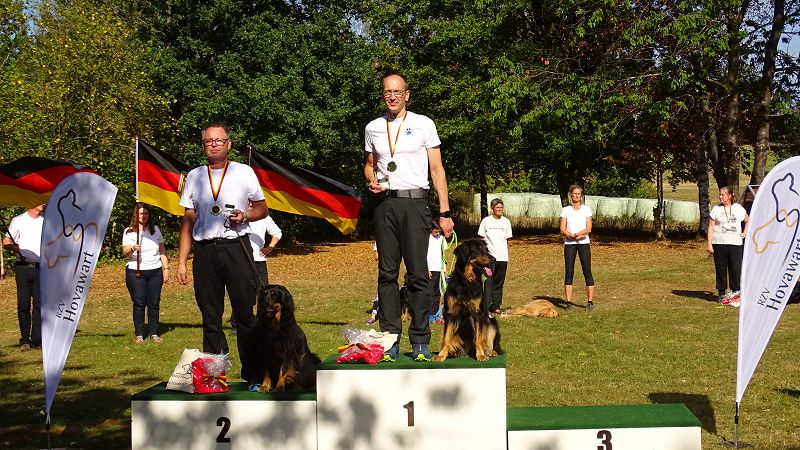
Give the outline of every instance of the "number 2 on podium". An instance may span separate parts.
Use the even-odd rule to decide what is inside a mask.
[[[403,408],[408,410],[407,411],[407,426],[412,427],[414,426],[414,403],[415,402],[411,401],[404,405],[403,404]]]

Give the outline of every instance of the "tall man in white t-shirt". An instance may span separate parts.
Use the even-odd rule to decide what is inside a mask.
[[[428,322],[429,300],[427,295],[429,284],[427,277],[427,246],[432,214],[428,205],[429,173],[438,197],[439,209],[439,224],[445,236],[449,237],[453,229],[453,222],[450,216],[446,175],[441,159],[440,142],[435,125],[429,118],[407,111],[406,107],[410,94],[407,82],[401,75],[391,74],[383,78],[381,95],[388,113],[370,122],[365,128],[365,146],[366,158],[364,174],[371,192],[380,196],[381,200],[374,213],[375,232],[379,259],[378,287],[379,301],[378,316],[381,330],[400,335],[402,330],[400,296],[398,282],[400,263],[404,260],[408,277],[407,285],[409,306],[412,316],[409,333],[414,360],[429,361],[430,328]],[[384,361],[395,361],[399,353],[399,340],[384,353]]]
[[[227,160],[232,145],[226,125],[214,123],[203,127],[201,135],[203,148],[208,164],[194,169],[187,175],[179,205],[186,207],[181,226],[179,246],[178,279],[181,284],[188,285],[187,259],[194,245],[193,273],[195,297],[202,316],[203,332],[203,351],[216,354],[229,352],[223,328],[224,295],[227,288],[237,325],[237,343],[242,366],[241,378],[257,383],[253,356],[247,348],[255,322],[253,311],[256,299],[257,281],[251,267],[253,261],[248,237],[249,229],[248,220],[261,220],[269,214],[264,195],[254,172],[249,166]]]
[[[17,295],[17,309],[20,332],[20,351],[27,351],[34,347],[41,346],[41,323],[39,285],[39,269],[41,237],[43,224],[42,212],[45,205],[39,205],[12,219],[6,235],[3,240],[3,247],[16,253],[17,257],[15,272]]]

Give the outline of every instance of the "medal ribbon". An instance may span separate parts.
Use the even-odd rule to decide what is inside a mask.
[[[216,201],[219,195],[224,178],[226,174],[229,163],[227,159],[218,185],[215,188],[214,181],[212,175],[212,170],[210,166],[211,165],[207,165],[207,170],[208,176],[210,183],[212,194],[214,201]]]
[[[401,129],[405,119],[407,116],[407,111],[404,115],[396,134],[394,141],[394,145],[392,144],[389,117],[388,112],[386,118],[387,130],[387,136],[390,152],[391,159],[392,159],[396,149],[397,143]]]

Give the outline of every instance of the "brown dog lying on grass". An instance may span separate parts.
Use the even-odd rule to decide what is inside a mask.
[[[546,300],[535,300],[525,305],[512,309],[501,314],[499,317],[503,318],[526,317],[533,317],[554,318],[560,316],[554,305],[550,302]]]
[[[486,243],[481,239],[469,239],[462,242],[454,251],[456,259],[453,271],[450,276],[444,298],[443,314],[444,320],[444,333],[440,352],[433,358],[433,362],[443,362],[450,356],[469,356],[483,362],[502,352],[500,345],[500,334],[496,319],[490,316],[487,305],[483,300],[483,274],[491,275],[490,266],[494,260],[490,255]]]

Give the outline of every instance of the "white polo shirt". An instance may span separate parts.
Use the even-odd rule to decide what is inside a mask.
[[[250,229],[247,223],[231,227],[228,218],[224,212],[217,215],[212,215],[212,206],[217,205],[223,209],[238,209],[243,211],[247,209],[250,202],[266,200],[257,178],[252,168],[246,165],[231,161],[229,164],[220,188],[218,198],[214,200],[209,179],[207,166],[200,166],[189,172],[184,183],[184,188],[180,201],[180,205],[186,208],[194,209],[197,218],[192,231],[192,236],[195,241],[205,240],[215,238],[234,238],[249,233]],[[216,186],[222,176],[223,169],[212,170],[212,176]]]
[[[397,117],[389,123],[389,133],[387,133],[387,116],[380,117],[370,122],[365,129],[365,152],[374,153],[377,157],[375,172],[378,181],[388,176],[389,189],[400,190],[423,188],[429,189],[429,171],[427,150],[441,145],[434,122],[427,117],[407,111],[405,117]],[[388,166],[391,161],[396,163],[396,171],[389,171]],[[390,151],[390,138],[391,146],[396,148],[393,156]]]
[[[163,237],[158,226],[154,226],[154,232],[152,235],[146,226],[143,232],[139,232],[139,244],[141,247],[141,258],[139,262],[139,270],[150,270],[162,267],[159,248],[160,244],[164,243]],[[137,242],[137,233],[127,228],[123,234],[122,245],[135,245]],[[136,269],[137,261],[137,252],[132,252],[125,266],[130,269]]]
[[[8,228],[8,232],[6,236],[11,236],[20,249],[20,254],[26,262],[40,262],[40,254],[41,238],[44,218],[41,214],[35,218],[32,217],[26,212],[13,218]]]

